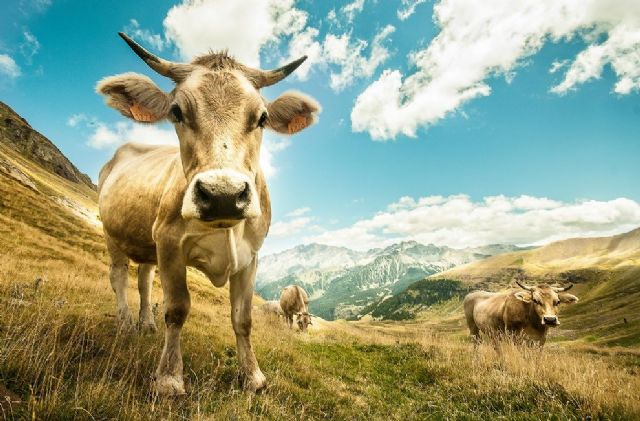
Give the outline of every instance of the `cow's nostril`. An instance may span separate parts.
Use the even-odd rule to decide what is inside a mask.
[[[239,209],[241,209],[245,208],[248,204],[250,196],[250,188],[249,183],[245,182],[243,190],[241,191],[237,197],[236,203]]]
[[[211,192],[207,189],[205,185],[202,181],[198,180],[197,180],[194,187],[195,192],[197,197],[200,202],[205,203],[212,201],[213,198]]]

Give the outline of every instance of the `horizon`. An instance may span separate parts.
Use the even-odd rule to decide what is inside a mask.
[[[309,60],[285,81],[262,92],[270,100],[285,90],[296,89],[316,97],[324,108],[317,125],[291,138],[265,132],[261,159],[268,180],[273,206],[273,223],[261,254],[268,255],[311,242],[357,249],[378,248],[409,240],[454,248],[469,248],[493,244],[540,245],[567,238],[615,235],[640,226],[640,168],[635,161],[640,154],[640,103],[640,68],[634,58],[640,51],[634,30],[640,22],[640,6],[630,0],[620,0],[606,9],[604,0],[596,0],[581,8],[569,0],[531,3],[530,8],[546,8],[545,19],[529,16],[528,25],[517,24],[527,7],[502,1],[489,11],[470,1],[416,1],[382,2],[363,0],[315,4],[308,1],[253,0],[251,17],[241,5],[215,1],[161,1],[152,9],[140,4],[88,4],[79,1],[19,0],[0,20],[0,98],[50,140],[82,171],[96,181],[97,172],[119,145],[128,140],[176,143],[176,135],[168,122],[153,126],[132,123],[110,110],[93,90],[102,77],[133,71],[149,76],[165,90],[172,86],[145,66],[116,34],[123,30],[155,54],[171,60],[187,60],[207,50],[228,48],[231,54],[248,65],[272,68],[307,53]],[[71,31],[64,23],[70,21],[78,22]]]
[[[447,248],[459,251],[470,249],[475,249],[494,246],[510,246],[517,247],[521,251],[529,250],[544,247],[551,244],[564,241],[569,241],[579,239],[586,239],[607,238],[621,235],[625,235],[640,229],[640,225],[630,230],[607,236],[583,236],[571,237],[539,244],[522,244],[500,243],[493,243],[485,244],[480,246],[459,248],[431,243],[422,243],[413,239],[404,240],[382,247],[377,247],[366,249],[356,249],[345,246],[335,246],[316,242],[308,243],[301,243],[286,249],[267,254],[263,254],[262,257],[272,256],[285,253],[298,248],[312,246],[321,246],[337,248],[344,248],[353,251],[363,253],[369,253],[376,250],[382,250],[405,243],[414,243],[425,246],[431,246],[441,248]]]

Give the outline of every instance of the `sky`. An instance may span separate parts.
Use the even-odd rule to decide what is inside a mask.
[[[273,207],[273,223],[262,253],[273,253],[301,243],[317,242],[363,250],[409,239],[460,248],[496,243],[534,245],[575,236],[611,235],[640,227],[640,3],[636,0],[396,0],[314,1],[308,0],[186,0],[149,2],[90,2],[78,0],[9,0],[0,17],[0,99],[15,109],[93,179],[118,145],[130,140],[154,143],[178,142],[172,126],[167,122],[152,126],[133,123],[107,107],[93,89],[101,77],[134,71],[151,77],[163,90],[172,90],[171,82],[153,73],[116,35],[123,30],[151,51],[169,60],[186,61],[210,50],[226,49],[244,64],[269,69],[306,54],[308,61],[286,80],[262,91],[270,101],[286,90],[298,90],[317,98],[323,109],[317,125],[291,137],[265,132],[261,160],[268,181]]]

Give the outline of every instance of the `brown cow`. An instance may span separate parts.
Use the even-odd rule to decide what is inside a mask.
[[[252,300],[258,253],[270,226],[271,212],[269,194],[259,160],[263,129],[267,128],[286,135],[297,132],[314,123],[319,106],[313,99],[298,93],[285,93],[271,103],[259,93],[261,88],[275,84],[293,71],[305,60],[306,56],[271,72],[246,67],[224,53],[213,53],[197,58],[190,63],[175,63],[153,56],[121,32],[122,37],[140,58],[156,72],[173,80],[176,87],[169,93],[162,91],[146,76],[130,73],[108,77],[97,84],[97,91],[106,96],[106,103],[125,116],[139,122],[152,123],[168,120],[174,124],[180,146],[159,146],[128,144],[121,147],[101,171],[99,181],[99,208],[111,261],[110,281],[117,298],[118,318],[125,323],[131,320],[126,300],[127,266],[130,259],[140,264],[138,278],[141,300],[140,319],[143,326],[154,327],[149,298],[154,265],[158,265],[164,297],[166,331],[163,352],[156,372],[155,385],[160,395],[184,394],[183,367],[179,334],[190,310],[190,295],[187,287],[186,266],[198,267],[218,288],[230,282],[231,319],[237,342],[239,366],[247,389],[255,391],[266,386],[266,380],[257,363],[250,340]]]
[[[291,285],[282,289],[280,300],[280,306],[284,313],[285,319],[290,329],[293,324],[293,317],[295,314],[298,327],[302,332],[306,331],[307,327],[312,324],[311,315],[308,311],[308,304],[309,300],[306,292],[300,286]]]
[[[509,334],[543,346],[545,342],[548,328],[560,325],[557,314],[559,303],[569,304],[577,302],[579,298],[565,292],[570,289],[572,285],[562,288],[554,287],[543,284],[533,287],[516,282],[525,291],[511,291],[499,293],[494,293],[483,291],[476,291],[467,295],[464,300],[464,307],[465,315],[470,334],[475,341],[479,341],[481,332],[493,337]]]

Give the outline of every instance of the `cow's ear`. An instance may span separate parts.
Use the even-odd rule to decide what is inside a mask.
[[[578,297],[575,296],[571,294],[565,293],[561,293],[557,295],[559,296],[560,303],[568,304],[572,304],[575,303],[579,301]]]
[[[268,104],[268,115],[265,126],[281,134],[294,134],[314,124],[317,120],[317,115],[321,110],[320,105],[313,99],[301,93],[289,91],[283,94],[274,101]]]
[[[123,74],[112,76],[103,79],[96,85],[96,92],[105,96],[107,105],[115,109],[125,116],[139,122],[150,123],[154,123],[163,119],[166,117],[171,103],[171,96],[159,89],[151,79],[143,75],[132,73]]]
[[[515,298],[526,303],[530,303],[532,300],[531,294],[526,291],[518,291],[520,292],[516,292],[514,295]]]

